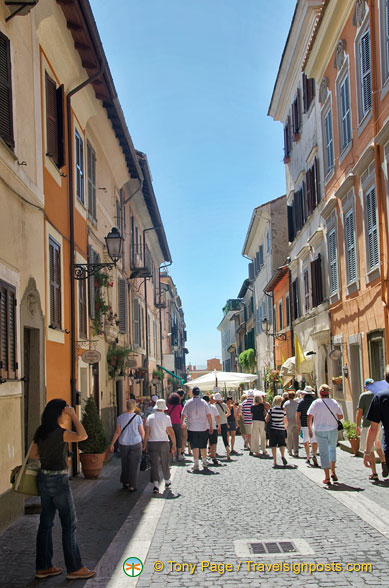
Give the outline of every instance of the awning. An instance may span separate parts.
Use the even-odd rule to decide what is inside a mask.
[[[156,366],[160,369],[161,369],[173,377],[179,380],[181,384],[184,384],[185,382],[186,381],[182,378],[178,376],[172,372],[160,365]]]

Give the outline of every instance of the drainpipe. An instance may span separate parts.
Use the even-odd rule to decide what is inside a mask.
[[[76,324],[75,301],[75,282],[74,278],[75,252],[74,221],[74,200],[73,177],[73,142],[71,110],[71,97],[88,85],[92,83],[103,75],[105,67],[101,64],[98,72],[93,76],[83,82],[72,90],[68,92],[66,99],[67,132],[68,148],[68,191],[69,213],[70,260],[70,264],[69,268],[70,274],[70,303],[71,333],[71,400],[72,406],[76,409],[77,398],[76,397]],[[72,474],[77,476],[77,447],[75,443],[72,444]]]
[[[387,235],[385,228],[386,207],[385,202],[385,195],[382,189],[382,177],[380,163],[380,146],[374,141],[374,152],[377,200],[377,208],[379,227],[380,268],[381,282],[381,298],[384,308],[384,323],[386,360],[389,356],[389,321],[387,300],[388,288],[388,270],[385,257],[385,244],[384,235]],[[377,55],[375,42],[376,36],[376,27],[374,13],[374,0],[369,0],[369,23],[371,35],[371,49],[372,95],[373,128],[374,140],[377,135],[378,131],[378,100],[380,90],[377,83],[377,71],[376,67],[377,59]]]
[[[162,308],[159,308],[159,315],[160,335],[160,364],[163,368],[163,349],[162,328]],[[160,273],[162,268],[160,266],[159,269],[158,273],[159,281],[159,291],[161,294],[161,286]],[[163,266],[163,268],[170,267],[168,266],[172,265],[172,261]]]

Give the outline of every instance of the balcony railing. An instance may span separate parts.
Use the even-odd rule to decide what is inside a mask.
[[[152,260],[150,252],[146,249],[141,259],[139,250],[136,246],[132,246],[130,257],[130,267],[131,271],[130,278],[145,278],[152,277]]]
[[[163,290],[161,291],[158,289],[155,290],[154,302],[154,306],[157,308],[166,308],[166,292]]]

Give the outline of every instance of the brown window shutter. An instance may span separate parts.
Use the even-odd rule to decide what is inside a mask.
[[[315,207],[321,201],[320,188],[319,166],[319,165],[317,156],[316,158],[315,156],[314,167],[314,173],[315,175],[314,179],[315,185]]]
[[[3,282],[0,282],[0,375],[4,378],[14,379],[17,377],[16,326],[16,293],[15,288]]]
[[[306,76],[304,72],[302,77],[303,87],[303,98],[304,112],[307,112],[309,107],[308,87],[308,81]]]
[[[0,336],[1,334],[0,343],[0,369],[1,377],[6,378],[8,375],[8,331],[7,308],[7,292],[6,288],[2,285],[0,285]]]
[[[62,317],[61,314],[61,275],[60,252],[60,245],[50,236],[49,243],[49,255],[50,277],[50,320],[52,327],[61,328]]]
[[[86,303],[86,280],[79,280],[79,334],[80,338],[87,338],[87,324]]]
[[[51,157],[57,165],[58,157],[58,140],[57,117],[57,94],[55,81],[50,78],[46,72],[45,78],[46,90],[46,122],[47,144],[47,155]]]
[[[317,287],[316,268],[316,260],[312,261],[310,265],[311,267],[311,278],[312,298],[312,306],[315,307],[317,306]]]
[[[12,103],[11,67],[10,46],[8,38],[0,32],[0,137],[6,142],[9,147],[14,148],[13,124]]]
[[[65,162],[64,135],[64,88],[63,84],[58,87],[56,91],[57,120],[57,158],[56,163],[59,168],[63,167]]]

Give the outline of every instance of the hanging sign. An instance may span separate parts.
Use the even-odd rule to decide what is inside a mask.
[[[94,364],[100,362],[101,358],[101,353],[97,350],[87,350],[82,353],[81,358],[85,363],[90,364]]]
[[[137,360],[135,359],[128,359],[126,362],[126,367],[130,368],[134,368],[137,367]]]

